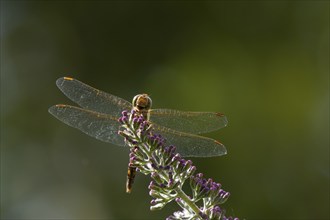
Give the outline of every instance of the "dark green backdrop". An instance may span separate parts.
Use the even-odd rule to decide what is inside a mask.
[[[232,194],[225,206],[228,214],[248,219],[329,219],[329,1],[104,1],[1,1],[1,218],[9,219],[163,219],[179,208],[174,203],[161,211],[149,212],[150,199],[147,188],[150,178],[139,175],[131,195],[125,194],[125,182],[128,159],[127,149],[100,142],[59,122],[46,111],[53,104],[71,102],[55,87],[55,80],[62,76],[72,76],[97,88],[129,100],[136,94],[143,92],[151,94],[155,108],[161,107],[197,111],[216,111],[225,113],[229,120],[229,127],[207,135],[221,141],[228,148],[228,155],[216,158],[193,158],[199,171],[221,183]]]

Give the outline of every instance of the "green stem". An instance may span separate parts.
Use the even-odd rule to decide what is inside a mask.
[[[175,190],[178,196],[179,197],[195,212],[196,216],[200,216],[199,217],[201,216],[199,215],[200,211],[198,207],[195,203],[190,200],[190,199],[180,187],[176,187],[176,189]],[[201,217],[200,219],[202,219]]]

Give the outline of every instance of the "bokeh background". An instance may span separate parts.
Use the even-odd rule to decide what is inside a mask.
[[[329,1],[324,1],[94,1],[1,1],[1,219],[163,219],[180,208],[174,203],[159,211],[149,212],[148,177],[141,175],[137,176],[132,195],[125,194],[125,184],[129,150],[98,141],[56,120],[46,111],[52,104],[71,103],[55,86],[55,79],[64,76],[74,77],[94,87],[129,100],[135,95],[142,92],[151,94],[155,108],[168,108],[197,111],[215,111],[225,113],[230,121],[228,127],[206,135],[219,140],[227,146],[228,155],[215,158],[192,158],[199,171],[221,183],[224,189],[232,193],[225,206],[227,214],[245,219],[329,219]]]

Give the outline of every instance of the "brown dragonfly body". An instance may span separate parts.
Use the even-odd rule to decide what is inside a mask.
[[[143,116],[145,120],[149,120],[149,111],[152,105],[152,101],[150,97],[146,94],[140,94],[142,95],[137,95],[133,98],[132,105],[134,110]],[[130,163],[129,162],[128,168],[126,186],[126,191],[127,193],[131,193],[132,188],[134,181],[136,173],[136,168],[130,165]]]

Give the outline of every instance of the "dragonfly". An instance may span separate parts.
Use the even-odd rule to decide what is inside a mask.
[[[152,126],[153,132],[161,135],[166,139],[166,143],[176,146],[177,152],[184,157],[208,157],[221,156],[227,153],[225,146],[218,141],[208,137],[200,136],[200,134],[207,133],[220,129],[228,125],[227,119],[224,114],[215,112],[193,112],[168,109],[152,109],[152,99],[146,94],[136,95],[133,99],[132,103],[121,98],[94,88],[76,79],[69,77],[63,77],[56,80],[56,85],[65,95],[80,107],[63,104],[58,104],[50,107],[48,112],[64,123],[70,126],[78,129],[90,136],[102,141],[121,146],[125,146],[125,140],[118,132],[120,128],[120,124],[118,120],[124,110],[130,110],[134,109],[142,114]],[[128,168],[127,191],[130,191],[130,186],[134,180],[135,170]]]

